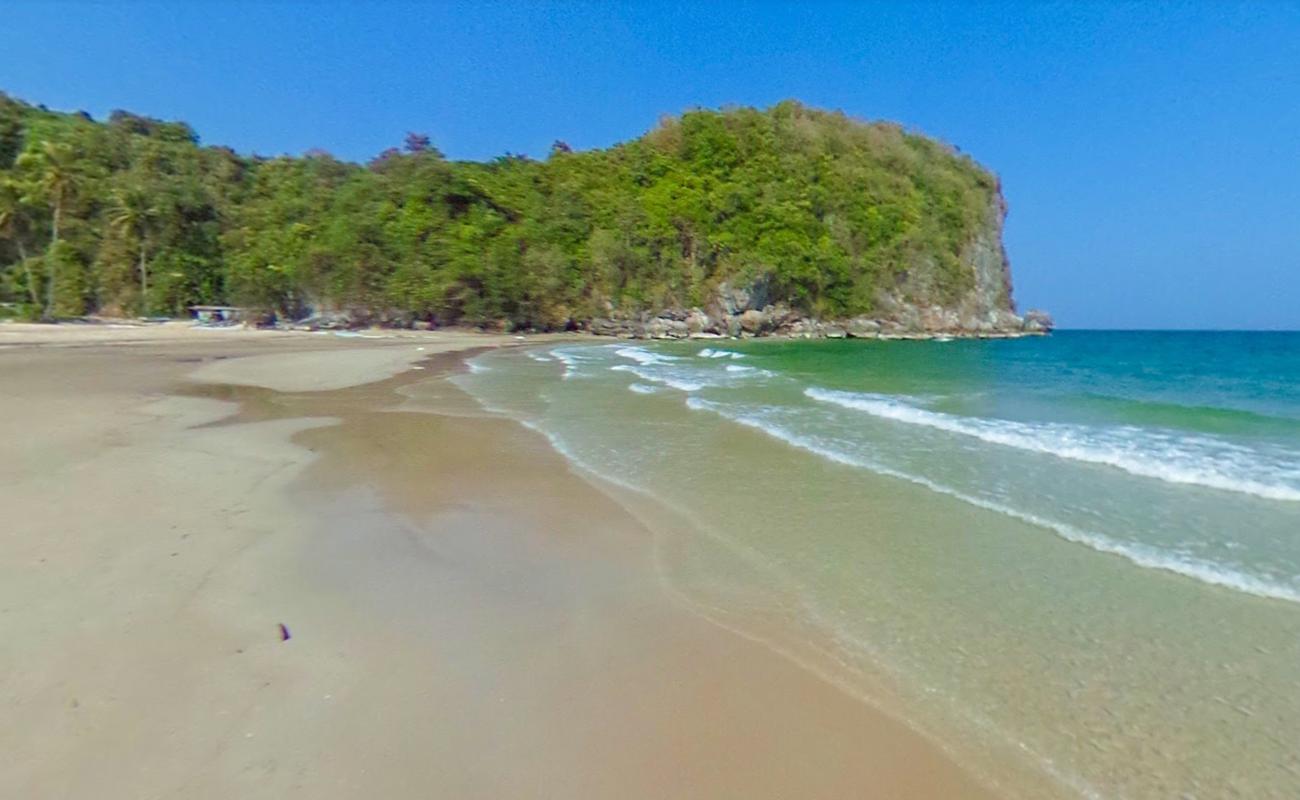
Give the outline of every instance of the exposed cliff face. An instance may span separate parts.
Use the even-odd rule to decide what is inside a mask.
[[[1023,319],[1016,315],[1009,262],[1001,239],[1006,212],[1005,202],[999,190],[994,193],[984,218],[961,253],[957,279],[964,288],[955,302],[943,302],[946,287],[939,283],[939,271],[931,260],[904,276],[899,290],[882,294],[880,304],[885,311],[885,319],[901,324],[905,329],[944,333],[1014,332],[1023,329]]]
[[[771,280],[765,275],[744,285],[719,284],[710,303],[703,308],[675,309],[594,319],[581,327],[599,335],[662,339],[722,336],[740,337],[773,335],[800,338],[925,338],[939,336],[1007,337],[1048,333],[1054,325],[1049,314],[1034,310],[1022,317],[1016,313],[1009,262],[1001,237],[1007,208],[1000,191],[994,194],[983,225],[979,226],[959,257],[959,279],[965,288],[954,302],[945,304],[937,300],[952,289],[943,285],[933,260],[923,260],[901,276],[897,288],[878,293],[879,313],[840,319],[819,319],[796,313],[784,302],[771,303]]]
[[[963,255],[963,262],[969,266],[974,276],[974,286],[961,301],[960,308],[963,315],[985,316],[994,312],[1015,312],[1015,306],[1012,294],[1012,283],[1009,263],[1002,239],[1003,226],[1006,214],[1005,202],[999,191],[995,196],[995,204],[990,210],[986,224],[981,227]]]

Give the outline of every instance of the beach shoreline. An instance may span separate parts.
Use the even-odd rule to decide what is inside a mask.
[[[205,337],[227,333],[271,339],[292,336],[330,336],[369,339],[419,339],[431,336],[497,336],[534,344],[566,340],[602,343],[628,342],[632,343],[758,341],[915,341],[1012,340],[1050,336],[1052,329],[958,329],[860,328],[843,321],[828,321],[815,332],[778,329],[753,331],[741,330],[734,335],[699,331],[691,332],[636,326],[600,328],[587,327],[568,331],[502,330],[457,326],[424,329],[390,326],[348,326],[324,328],[302,325],[263,327],[246,324],[202,324],[181,320],[154,322],[128,318],[96,317],[48,323],[0,320],[0,346],[78,346],[91,343],[131,344],[175,340],[176,336]],[[47,332],[51,330],[61,331],[52,339]]]
[[[0,794],[31,797],[250,796],[646,797],[791,796],[990,797],[931,742],[771,650],[694,615],[667,596],[653,571],[652,537],[631,514],[574,472],[539,434],[487,413],[441,376],[454,371],[467,350],[520,344],[516,337],[422,332],[372,341],[282,332],[120,329],[24,326],[21,337],[0,335],[3,506],[20,524],[3,539],[1,686],[12,720],[0,743],[14,758],[0,774]],[[417,383],[424,387],[417,401],[396,390]]]

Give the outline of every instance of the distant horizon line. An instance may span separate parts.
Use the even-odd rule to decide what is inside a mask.
[[[1174,333],[1300,333],[1300,328],[1182,328],[1164,327],[1146,328],[1112,327],[1077,327],[1056,325],[1052,332],[1079,332]]]

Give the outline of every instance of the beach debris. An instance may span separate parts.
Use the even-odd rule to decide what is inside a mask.
[[[333,335],[337,337],[350,338],[364,338],[369,339],[388,338],[387,336],[380,334],[368,334],[355,331],[334,331]]]
[[[312,331],[346,331],[360,326],[362,320],[355,320],[352,315],[346,312],[322,311],[288,324],[294,329]]]
[[[278,629],[281,641],[287,641],[291,639],[291,634],[287,626],[283,623],[278,623]]]

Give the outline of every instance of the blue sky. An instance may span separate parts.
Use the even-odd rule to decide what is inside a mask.
[[[789,96],[865,118],[895,120],[960,147],[1000,174],[1011,210],[1005,235],[1021,307],[1046,307],[1068,327],[1300,328],[1300,4],[794,4],[296,3],[65,4],[9,2],[0,18],[0,89],[31,101],[102,117],[116,107],[193,124],[206,142],[269,155],[320,147],[358,161],[400,142],[406,131],[424,131],[452,158],[486,158],[509,151],[541,156],[557,137],[583,149],[636,137],[662,115],[695,106],[767,105]]]

